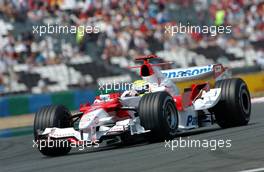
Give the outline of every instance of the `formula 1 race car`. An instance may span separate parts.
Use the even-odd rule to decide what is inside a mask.
[[[138,61],[143,61],[142,65],[131,68],[139,68],[142,80],[138,81],[133,88],[122,93],[114,93],[97,96],[92,105],[87,104],[81,105],[79,111],[73,114],[65,107],[61,105],[52,105],[41,108],[36,114],[34,121],[34,135],[35,141],[44,140],[65,140],[70,143],[83,143],[88,140],[92,144],[100,143],[105,140],[117,139],[125,142],[130,137],[143,134],[146,139],[151,141],[168,139],[176,136],[180,132],[206,126],[210,126],[216,122],[220,127],[225,128],[247,125],[250,119],[251,109],[251,101],[249,92],[246,84],[242,79],[236,78],[231,78],[228,70],[220,64],[211,65],[200,67],[194,67],[183,69],[160,70],[158,66],[163,64],[150,64],[149,59],[157,57],[154,54],[137,58]],[[68,146],[61,147],[57,145],[53,145],[39,149],[42,154],[49,156],[63,155],[68,153],[72,147]],[[181,94],[177,86],[177,82],[190,81],[206,77],[212,76],[216,82],[212,85],[207,82],[196,84],[194,82],[190,88],[185,88]]]

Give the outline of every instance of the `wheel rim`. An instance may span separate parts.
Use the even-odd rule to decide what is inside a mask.
[[[245,112],[248,114],[250,109],[250,99],[248,94],[246,90],[243,90],[241,93],[241,104],[244,111]]]
[[[172,130],[177,128],[177,123],[178,125],[177,119],[178,121],[177,114],[177,110],[176,112],[175,108],[171,102],[167,103],[167,104],[165,108],[166,121],[170,129],[172,129]]]

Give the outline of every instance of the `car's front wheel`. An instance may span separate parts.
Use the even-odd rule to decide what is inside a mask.
[[[34,138],[37,143],[38,141],[38,148],[41,153],[47,156],[58,156],[67,154],[71,149],[71,148],[68,143],[67,140],[41,140],[41,137],[39,136],[39,132],[45,130],[45,128],[53,128],[51,127],[64,128],[71,127],[71,121],[70,119],[71,115],[68,109],[63,106],[59,105],[60,106],[54,105],[50,105],[52,106],[46,106],[42,108],[35,114],[34,123]]]

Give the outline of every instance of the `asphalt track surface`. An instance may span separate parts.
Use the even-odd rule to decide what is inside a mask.
[[[103,147],[95,149],[87,149],[84,151],[73,150],[69,155],[60,157],[50,158],[41,155],[36,148],[32,148],[32,136],[25,136],[0,139],[0,172],[11,172],[16,171],[27,172],[46,171],[51,172],[55,171],[66,172],[80,171],[95,172],[109,172],[124,171],[128,172],[149,171],[160,171],[164,172],[173,171],[181,171],[185,172],[192,171],[198,171],[202,172],[209,171],[237,171],[260,168],[264,168],[264,104],[253,104],[250,124],[247,126],[221,130],[217,125],[212,128],[201,129],[181,135],[182,139],[191,139],[200,140],[207,139],[211,140],[216,139],[232,139],[232,148],[220,148],[214,151],[207,148],[176,148],[172,151],[169,147],[165,148],[165,142],[153,143],[140,142],[129,146],[117,147],[113,146],[109,147]]]

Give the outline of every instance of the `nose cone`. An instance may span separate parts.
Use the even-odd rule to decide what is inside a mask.
[[[82,130],[90,127],[93,123],[96,116],[92,113],[90,112],[91,113],[87,113],[83,115],[79,123],[79,129]]]
[[[104,119],[105,117],[109,117],[109,116],[102,108],[98,108],[100,109],[97,109],[93,111],[87,113],[83,115],[79,123],[79,128],[80,130],[87,129],[93,126],[97,126],[100,125],[100,120]]]

